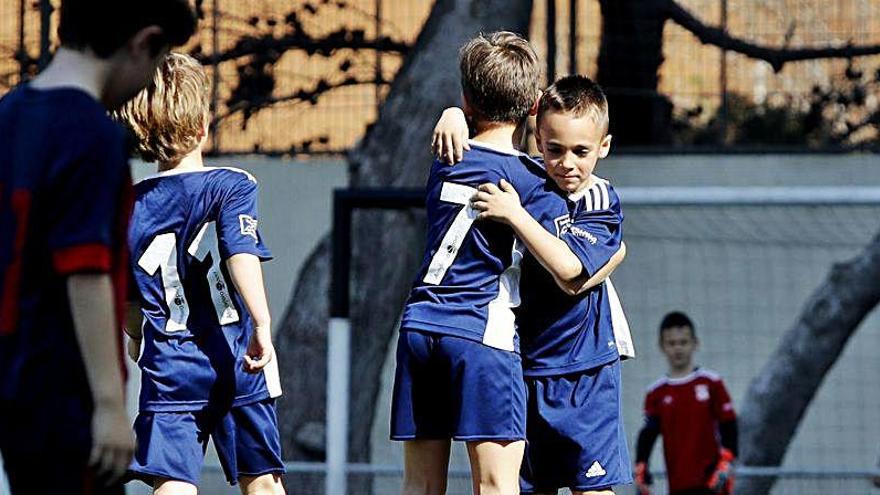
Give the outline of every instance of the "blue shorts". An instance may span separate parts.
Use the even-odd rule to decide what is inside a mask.
[[[399,335],[391,417],[391,440],[435,439],[516,441],[525,439],[525,392],[520,357],[517,353],[493,348],[469,339],[410,330],[402,330]]]
[[[274,399],[267,399],[261,402],[240,406],[218,413],[208,410],[189,412],[142,412],[137,415],[134,427],[137,440],[135,455],[129,470],[129,479],[138,479],[152,485],[156,477],[186,482],[198,485],[208,439],[212,438],[228,482],[234,485],[242,476],[258,476],[271,473],[284,474],[284,466],[281,457],[280,438]]]
[[[35,495],[124,495],[124,487],[120,482],[106,487],[87,464],[92,446],[91,435],[92,404],[89,396],[78,396],[60,389],[41,393],[31,401],[0,401],[0,450],[12,495]]]
[[[632,484],[631,467],[621,408],[620,360],[596,368],[559,376],[526,377],[528,392],[528,421],[526,450],[521,472],[521,493],[552,492],[565,487],[580,491],[596,490],[622,484]]]

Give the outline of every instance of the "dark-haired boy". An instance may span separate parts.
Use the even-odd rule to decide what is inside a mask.
[[[125,2],[110,0],[64,0],[58,29],[61,45],[49,66],[30,83],[22,84],[0,100],[0,226],[0,410],[0,449],[13,494],[48,494],[123,493],[118,480],[130,463],[133,442],[124,403],[121,329],[127,265],[125,239],[131,200],[131,184],[125,135],[105,112],[124,103],[146,85],[169,46],[183,44],[195,30],[195,16],[185,0],[140,0]]]
[[[657,437],[662,435],[664,439],[664,450],[670,495],[733,494],[732,464],[737,454],[737,422],[731,399],[720,376],[708,369],[694,366],[693,357],[698,345],[694,324],[686,314],[676,311],[666,315],[660,324],[659,345],[669,364],[669,372],[649,387],[645,400],[645,423],[638,437],[636,461],[636,483],[641,495],[650,495],[651,480],[647,462]]]

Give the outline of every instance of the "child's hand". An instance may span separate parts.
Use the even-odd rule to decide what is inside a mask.
[[[454,164],[462,160],[464,150],[471,150],[468,143],[469,131],[466,118],[462,110],[456,107],[450,107],[443,112],[434,129],[431,148],[433,155],[449,164]]]
[[[256,373],[262,370],[274,357],[274,348],[271,339],[271,335],[268,329],[259,328],[255,328],[244,356],[243,369],[249,373]]]
[[[481,220],[485,219],[492,220],[507,224],[511,224],[515,222],[517,215],[525,213],[520,203],[520,199],[514,187],[503,178],[497,187],[491,183],[482,184],[478,189],[479,192],[474,195],[471,201],[472,206],[481,213],[476,217]]]

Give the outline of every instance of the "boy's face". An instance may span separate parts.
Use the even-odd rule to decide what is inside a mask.
[[[571,193],[581,191],[591,185],[591,177],[598,159],[606,157],[610,149],[611,136],[606,134],[605,129],[588,115],[576,117],[569,113],[550,109],[541,116],[535,135],[538,148],[543,155],[547,172],[562,190]]]
[[[689,365],[692,361],[693,355],[697,348],[698,343],[690,327],[685,326],[667,328],[662,331],[660,341],[660,346],[662,351],[666,356],[671,368],[675,368],[679,369]]]
[[[169,47],[165,46],[158,49],[154,46],[154,39],[161,34],[161,29],[156,26],[149,26],[136,33],[129,41],[112,56],[112,71],[102,99],[109,109],[114,110],[136,95],[152,81],[156,70],[168,52]]]

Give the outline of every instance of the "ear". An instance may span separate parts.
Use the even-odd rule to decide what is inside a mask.
[[[164,39],[162,28],[156,25],[149,25],[139,30],[129,39],[128,48],[131,54],[137,56],[143,55],[147,58],[155,58],[161,55],[166,51],[168,47]]]
[[[473,116],[473,110],[470,104],[466,95],[463,93],[461,94],[462,102],[462,108],[463,112],[468,120],[470,121]]]
[[[529,114],[531,116],[537,116],[538,109],[540,100],[544,92],[540,91],[539,90],[537,98],[530,109]]]
[[[601,160],[607,157],[609,153],[612,139],[612,135],[608,134],[602,139],[600,144],[599,151],[598,155]]]

